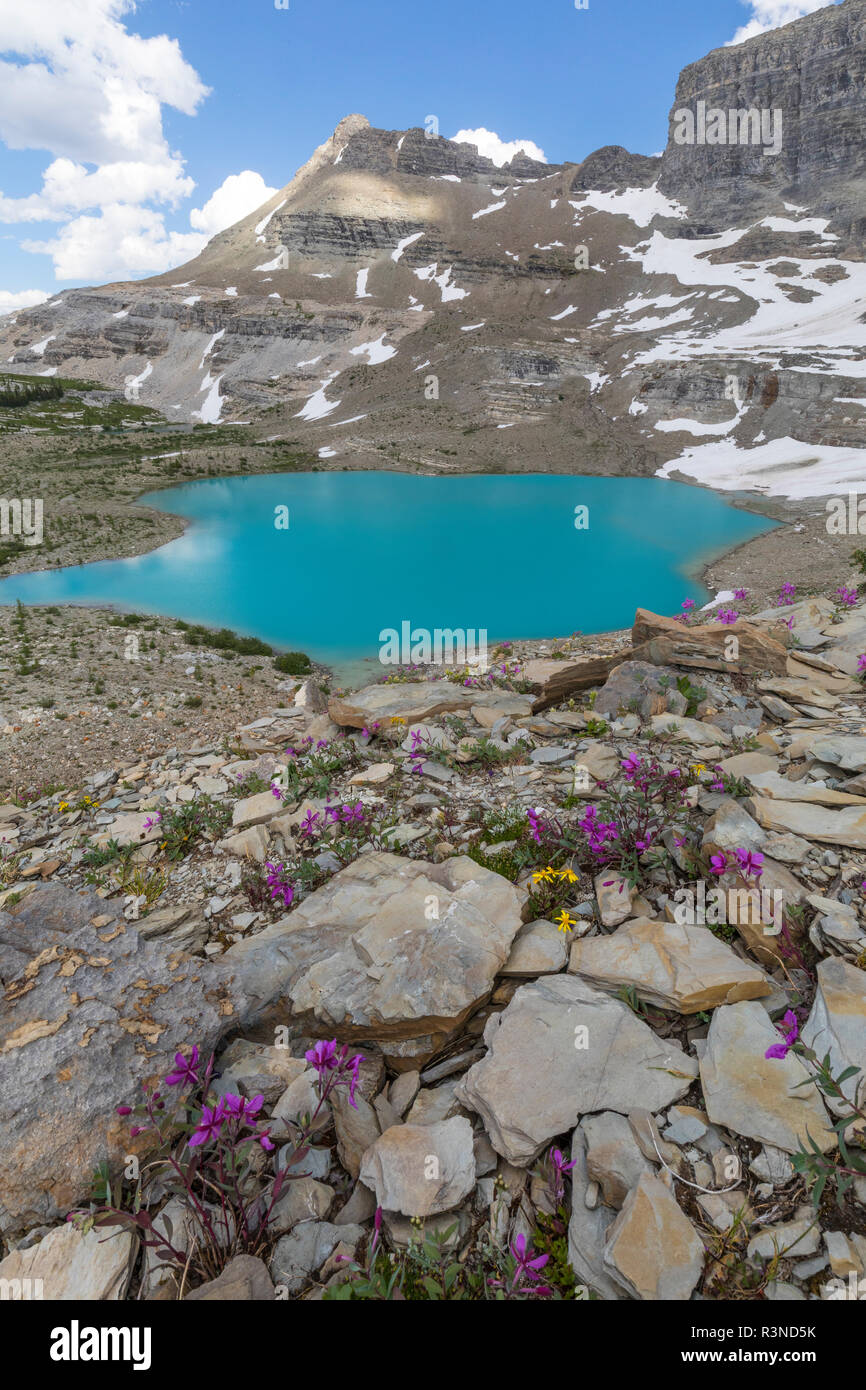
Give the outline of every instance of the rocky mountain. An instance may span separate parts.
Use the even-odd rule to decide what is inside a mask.
[[[546,166],[521,155],[500,169],[469,147],[425,132],[376,130],[360,115],[348,116],[288,184],[258,211],[220,234],[185,267],[146,280],[64,292],[43,306],[0,322],[0,353],[9,371],[86,377],[162,410],[170,421],[246,421],[317,452],[327,466],[378,467],[685,474],[725,488],[748,487],[769,495],[807,497],[837,490],[861,476],[866,418],[866,277],[863,200],[866,159],[866,0],[846,1],[738,46],[719,50],[683,70],[672,106],[668,146],[660,158],[604,147],[581,162]]]

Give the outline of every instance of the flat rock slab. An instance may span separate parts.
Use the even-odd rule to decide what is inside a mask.
[[[116,915],[118,907],[89,892],[77,892],[55,883],[36,886],[10,913],[0,912],[0,969],[7,983],[0,1016],[0,1229],[10,1231],[59,1218],[86,1197],[94,1169],[104,1160],[117,1167],[129,1152],[143,1152],[147,1139],[130,1140],[127,1122],[115,1114],[117,1104],[136,1104],[144,1081],[157,1082],[171,1069],[175,1052],[197,1045],[206,1058],[223,1035],[236,1026],[245,1002],[232,987],[223,967],[142,938],[132,925]],[[7,952],[19,963],[7,974]]]
[[[740,959],[727,944],[715,937],[707,927],[638,919],[619,928],[613,935],[573,942],[568,972],[577,974],[599,988],[615,993],[624,987],[634,987],[640,998],[659,1007],[689,1014],[746,999],[756,999],[771,994],[771,983],[760,969]]]
[[[809,751],[813,757],[822,762],[837,766],[847,771],[858,772],[866,770],[866,736],[841,734],[835,735],[822,734],[809,742]]]
[[[662,1040],[623,1003],[595,989],[577,977],[560,975],[541,979],[518,989],[505,1011],[491,1017],[484,1033],[489,1055],[470,1069],[456,1090],[461,1103],[480,1114],[494,1149],[517,1166],[528,1166],[550,1139],[574,1127],[580,1115],[605,1108],[625,1113],[643,1106],[655,1111],[684,1096],[697,1073],[697,1065],[674,1041]]]
[[[644,1174],[628,1196],[616,1220],[608,1232],[604,1250],[604,1263],[611,1273],[633,1297],[650,1301],[687,1301],[703,1271],[704,1246],[697,1232],[680,1208],[670,1190],[655,1176]]]
[[[233,1257],[219,1276],[187,1294],[185,1301],[274,1301],[275,1290],[266,1266],[261,1259],[245,1254],[240,1254]]]
[[[749,800],[749,810],[763,828],[780,832],[791,832],[809,840],[866,850],[866,808],[851,807],[835,810],[804,802],[783,801],[757,795]]]
[[[375,722],[385,725],[396,719],[405,720],[407,725],[424,721],[450,711],[470,711],[472,706],[489,704],[488,693],[445,680],[426,682],[411,682],[391,685],[379,684],[366,687],[342,697],[331,697],[328,707],[331,718],[337,725],[360,728],[368,727]]]
[[[533,703],[533,712],[539,712],[562,701],[572,694],[603,684],[612,670],[631,655],[627,650],[610,657],[592,658],[579,661],[557,660],[538,658],[525,662],[521,675],[539,693]]]
[[[376,1040],[390,1056],[401,1041],[400,1056],[427,1056],[447,1038],[491,989],[495,975],[506,962],[520,923],[526,893],[463,855],[435,864],[382,852],[367,853],[338,873],[282,920],[257,935],[234,945],[222,959],[235,975],[240,989],[251,998],[254,1015],[272,1007],[275,1019],[285,1020],[286,1012],[306,1016],[318,1026],[351,1040]]]
[[[572,1188],[571,1215],[568,1230],[568,1258],[579,1285],[592,1289],[606,1301],[618,1301],[624,1298],[623,1290],[611,1277],[603,1264],[603,1250],[607,1233],[616,1218],[614,1210],[600,1201],[590,1208],[586,1201],[590,1186],[595,1180],[589,1177],[587,1163],[587,1140],[583,1122],[573,1133],[570,1153],[575,1165],[571,1172]]]
[[[553,923],[543,918],[523,926],[514,941],[508,960],[499,973],[508,976],[534,976],[557,973],[565,967],[568,956],[568,946],[567,933],[561,930]]]
[[[121,1229],[92,1229],[84,1235],[71,1222],[54,1229],[32,1246],[14,1251],[0,1262],[0,1281],[41,1280],[41,1294],[30,1294],[48,1301],[98,1301],[123,1299],[127,1289],[135,1257],[138,1251],[138,1242],[131,1232]]]
[[[866,798],[855,794],[830,788],[823,782],[791,781],[774,771],[749,775],[747,779],[750,785],[761,797],[831,807],[859,806],[866,809]]]
[[[669,735],[676,741],[685,741],[697,747],[706,747],[718,745],[728,746],[733,740],[730,733],[716,725],[690,718],[669,713],[651,716],[651,727],[655,733]]]
[[[462,1202],[474,1188],[476,1180],[472,1125],[466,1118],[456,1116],[429,1124],[398,1124],[385,1131],[364,1154],[360,1171],[360,1181],[375,1193],[378,1207],[407,1216],[424,1217],[451,1210]]]
[[[799,1085],[811,1074],[792,1051],[784,1058],[767,1059],[764,1052],[782,1038],[760,1003],[743,1002],[718,1008],[713,1015],[700,1068],[701,1080],[707,1114],[713,1123],[724,1126],[736,1134],[770,1144],[789,1153],[796,1152],[802,1142],[808,1149],[807,1130],[825,1153],[837,1145],[827,1111],[815,1086]]]
[[[817,968],[818,986],[810,1015],[803,1029],[803,1041],[822,1058],[829,1052],[832,1073],[835,1077],[851,1066],[859,1068],[859,1075],[853,1075],[842,1084],[842,1091],[849,1100],[862,1105],[866,1099],[866,972],[841,958],[831,957],[820,962]],[[849,1106],[828,1096],[826,1104],[838,1116],[850,1113]]]
[[[638,608],[632,630],[633,658],[655,664],[757,674],[768,672],[784,676],[786,672],[787,652],[785,647],[761,628],[743,620],[729,626],[714,623],[690,628],[670,618]],[[737,661],[727,660],[730,636],[736,636],[738,643]]]

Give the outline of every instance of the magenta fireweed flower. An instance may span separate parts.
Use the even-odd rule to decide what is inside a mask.
[[[142,826],[142,830],[146,832],[153,828],[161,822],[162,818],[162,813],[157,812],[154,817],[147,817]]]
[[[189,1059],[185,1058],[183,1054],[178,1051],[175,1055],[175,1069],[166,1076],[164,1084],[172,1086],[181,1084],[196,1085],[199,1080],[197,1070],[199,1059],[199,1051],[197,1046],[193,1045]]]
[[[310,1065],[315,1068],[321,1077],[328,1071],[335,1069],[338,1064],[335,1040],[329,1041],[321,1040],[310,1050],[305,1053],[305,1059]]]
[[[215,1107],[203,1106],[201,1114],[196,1129],[188,1140],[189,1147],[196,1147],[212,1139],[218,1138],[227,1115],[221,1099]]]
[[[762,853],[737,848],[734,852],[741,874],[745,877],[752,877],[759,878],[763,872],[762,868],[764,857]]]
[[[334,1086],[344,1085],[348,1088],[350,1105],[357,1109],[355,1094],[359,1079],[359,1070],[363,1059],[361,1053],[350,1057],[347,1044],[337,1053],[336,1040],[327,1041],[323,1040],[316,1044],[314,1048],[305,1053],[306,1060],[317,1071],[320,1100],[324,1098]]]
[[[857,659],[858,663],[858,673],[863,673],[866,669],[866,653],[859,655]]]
[[[134,1112],[131,1107],[123,1105],[116,1107],[116,1113],[120,1116],[124,1117]]]
[[[353,804],[343,804],[341,811],[341,820],[346,823],[353,821],[363,822],[365,816],[363,804],[361,801]]]
[[[681,606],[683,610],[687,612],[695,608],[695,602],[693,599],[689,598],[682,602]]]
[[[551,1174],[550,1185],[555,1205],[559,1205],[565,1195],[565,1175],[574,1168],[576,1160],[566,1161],[560,1149],[554,1148],[548,1152],[548,1162]]]
[[[856,606],[858,599],[858,594],[856,590],[848,588],[844,586],[839,586],[835,591],[835,595],[840,605],[850,607]]]
[[[736,623],[739,618],[739,614],[736,610],[730,609],[720,609],[716,615],[716,621],[725,625],[730,625]]]
[[[267,885],[271,891],[272,899],[282,898],[284,906],[290,906],[294,897],[294,887],[287,876],[288,872],[287,868],[282,864],[276,865],[267,861],[265,867],[269,871],[266,877]]]
[[[775,606],[790,606],[793,602],[793,596],[796,591],[796,585],[787,580],[781,587],[780,593],[776,601]]]
[[[282,801],[283,797],[283,792],[276,783],[271,783],[270,789],[272,793],[277,800]]]
[[[624,774],[627,780],[631,781],[634,776],[642,765],[642,759],[638,758],[635,754],[630,754],[627,758],[621,761],[620,765],[624,770]]]
[[[711,872],[717,876],[721,876],[727,870],[728,864],[727,856],[723,851],[712,856],[710,862]]]
[[[527,816],[530,822],[530,830],[531,836],[536,843],[541,843],[541,836],[539,827],[540,817],[540,813],[531,808],[527,808]]]
[[[546,1255],[530,1258],[532,1246],[528,1246],[525,1234],[519,1232],[510,1248],[518,1270],[518,1274],[533,1283],[538,1283],[540,1276],[540,1271],[548,1262],[550,1256]]]
[[[784,1036],[784,1041],[771,1045],[766,1051],[764,1055],[766,1059],[784,1059],[799,1036],[799,1026],[795,1013],[789,1009],[785,1014],[781,1023],[775,1025]]]
[[[308,809],[307,815],[299,826],[298,831],[299,835],[304,836],[312,837],[314,833],[313,827],[320,818],[319,813]]]
[[[744,588],[739,588],[734,591],[734,599],[740,602],[747,600],[748,595],[748,590]]]

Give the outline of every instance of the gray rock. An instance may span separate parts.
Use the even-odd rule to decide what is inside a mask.
[[[596,990],[575,976],[548,976],[519,988],[504,1012],[490,1017],[485,1033],[489,1054],[466,1074],[456,1092],[465,1105],[481,1114],[493,1147],[513,1164],[528,1165],[549,1140],[572,1128],[581,1114],[602,1109],[626,1113],[645,1104],[655,1110],[667,1106],[685,1094],[697,1073],[697,1064],[673,1042],[662,1040],[622,1002]]]

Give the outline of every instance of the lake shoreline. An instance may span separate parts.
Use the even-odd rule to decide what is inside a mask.
[[[329,666],[343,682],[349,683],[345,679],[345,666],[360,667],[364,665],[364,653],[361,647],[354,656],[348,656],[345,660],[335,659],[330,655],[323,655],[325,646],[335,646],[334,642],[320,642],[320,651],[316,652],[316,645],[311,640],[309,630],[305,640],[302,634],[286,640],[270,630],[256,630],[239,620],[238,614],[220,612],[203,615],[184,611],[179,612],[165,601],[165,594],[161,605],[155,608],[147,606],[146,600],[135,598],[114,602],[100,594],[90,599],[89,595],[83,594],[81,600],[59,596],[47,596],[43,600],[34,596],[24,596],[24,602],[34,606],[51,604],[66,609],[81,609],[87,607],[113,613],[132,612],[143,612],[153,614],[163,620],[182,619],[197,621],[207,627],[218,629],[224,626],[243,633],[249,632],[269,642],[277,652],[287,649],[298,649],[309,652],[320,666]],[[173,480],[137,493],[133,502],[138,512],[152,518],[152,540],[140,543],[110,557],[104,557],[104,563],[150,555],[187,534],[192,526],[203,520],[191,511],[188,517],[178,512],[171,512],[156,505],[161,495],[170,495],[198,480],[184,480],[178,483]],[[705,585],[705,574],[710,564],[717,564],[725,556],[739,552],[745,546],[758,545],[767,534],[761,534],[756,537],[742,539],[731,549],[722,541],[707,552],[695,557],[683,568],[684,584],[693,581],[707,590],[706,598],[711,599],[714,593],[712,585]],[[500,641],[541,642],[556,641],[557,634],[541,635],[516,635],[520,628],[532,627],[526,622],[527,614],[523,613],[523,622],[517,610],[513,613],[514,624],[510,619],[510,610],[504,614],[500,611],[488,626]],[[385,470],[371,470],[367,468],[301,468],[293,470],[292,478],[313,478],[317,473],[344,474],[369,473],[377,475],[396,473],[404,478],[423,477],[427,478],[442,477],[439,473],[433,474],[422,468],[389,468]],[[653,488],[662,488],[664,480],[649,477],[642,480],[628,480],[620,475],[544,473],[538,473],[539,481],[543,478],[572,478],[596,485],[609,480],[623,489],[629,481],[638,486],[643,482],[646,487],[653,484]],[[710,488],[700,490],[712,492],[724,506],[750,513],[754,516],[766,516],[769,521],[777,520],[774,514],[779,509],[763,506],[751,506],[752,499],[739,495],[733,498]],[[594,621],[591,613],[583,614],[585,622],[589,616],[587,627],[580,629],[590,637],[601,638],[608,634],[618,634],[625,629],[621,626],[602,626],[597,619],[604,616],[600,612]],[[508,481],[518,477],[528,478],[528,474],[487,474],[474,471],[453,472],[447,475],[452,481],[469,480],[473,478],[488,478],[492,481]],[[253,482],[257,477],[262,480],[266,477],[277,478],[282,476],[277,470],[272,473],[242,473],[238,470],[229,477],[223,473],[217,481]],[[679,595],[675,590],[672,596],[669,591],[660,602],[656,595],[656,604],[663,613]],[[54,566],[48,565],[39,570],[31,569],[23,572],[29,575],[52,573],[58,569],[68,569],[68,566]],[[704,518],[699,511],[695,519],[698,525],[706,525],[712,531],[714,517]],[[652,600],[641,594],[635,589],[635,602],[644,605]],[[563,625],[563,632],[573,630],[569,613]],[[649,573],[660,573],[652,565],[652,554],[648,556]],[[353,651],[352,633],[346,632],[349,651]],[[621,613],[621,620],[631,621],[632,614]],[[80,564],[100,563],[100,560],[81,560]],[[636,586],[640,578],[638,564],[635,579]],[[592,499],[592,506],[598,506],[598,499]],[[670,548],[670,534],[666,541]],[[620,510],[623,505],[620,494]],[[652,527],[647,533],[652,535]],[[370,659],[375,654],[370,651]],[[606,495],[602,502],[607,502]],[[561,611],[559,617],[564,619]],[[7,577],[14,578],[14,574]]]

